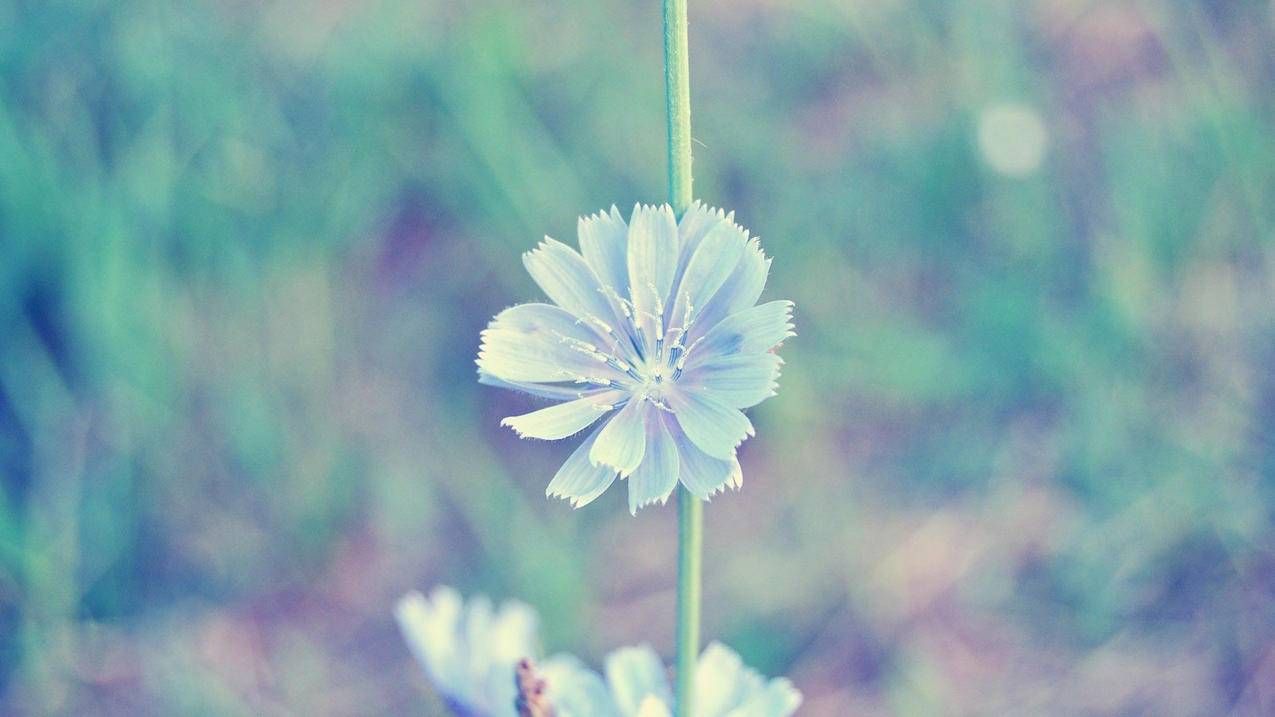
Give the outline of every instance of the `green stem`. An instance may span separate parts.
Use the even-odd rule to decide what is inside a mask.
[[[669,203],[679,217],[689,208],[693,200],[692,185],[692,155],[690,125],[689,67],[686,0],[663,0],[667,134],[668,138],[668,163]]]
[[[694,676],[699,649],[700,625],[703,502],[683,487],[678,488],[678,508],[679,518],[676,655],[676,675],[677,717],[690,717],[694,695]]]
[[[689,67],[686,0],[664,0],[663,4],[668,164],[669,203],[679,217],[689,208],[693,200],[690,119]],[[699,649],[700,625],[703,503],[683,487],[678,487],[679,526],[676,649],[676,717],[690,717],[694,696],[693,678]]]

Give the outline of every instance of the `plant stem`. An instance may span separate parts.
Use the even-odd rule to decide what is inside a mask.
[[[676,677],[677,717],[690,717],[694,696],[694,676],[699,649],[700,623],[703,502],[683,487],[678,488],[678,510],[679,518],[676,656]]]
[[[664,0],[663,5],[668,165],[669,203],[679,218],[692,204],[692,155],[690,125],[689,67],[686,0]],[[676,717],[690,717],[694,696],[694,674],[699,651],[700,623],[703,503],[683,487],[678,487],[679,534],[678,555],[676,652]]]
[[[679,217],[689,208],[693,200],[692,185],[692,155],[690,125],[689,67],[686,0],[663,0],[667,132],[668,136],[668,163],[669,203]]]

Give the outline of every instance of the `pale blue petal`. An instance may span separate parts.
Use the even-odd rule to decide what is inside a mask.
[[[539,623],[538,615],[529,605],[515,600],[510,600],[502,603],[495,615],[493,623],[493,633],[486,638],[486,647],[490,652],[493,660],[500,664],[511,664],[521,659],[535,656]]]
[[[725,214],[722,210],[706,206],[697,199],[683,215],[678,224],[679,244],[679,253],[678,266],[674,286],[680,284],[680,279],[699,244],[709,231],[725,218]]]
[[[623,714],[629,715],[636,714],[647,697],[655,697],[667,705],[672,703],[671,691],[662,661],[650,646],[620,648],[606,657],[606,677],[618,710]]]
[[[653,696],[648,696],[641,704],[633,717],[672,717],[672,714],[667,703]]]
[[[756,671],[746,666],[734,651],[715,641],[705,649],[696,665],[695,716],[700,717],[790,717],[801,704],[801,695],[786,678],[777,678],[767,681]]]
[[[575,350],[549,337],[497,328],[483,330],[477,364],[480,370],[502,380],[523,383],[578,383],[577,392],[597,387],[609,386],[624,379],[624,375],[594,356]]]
[[[508,381],[496,377],[484,370],[479,369],[479,383],[485,385],[517,391],[533,396],[555,400],[572,400],[582,397],[581,386],[576,384],[569,384],[563,385],[557,384]]]
[[[750,697],[742,705],[727,713],[724,717],[789,717],[795,713],[802,703],[802,695],[787,678],[774,678]]]
[[[676,271],[678,254],[678,232],[676,220],[669,205],[635,207],[629,226],[627,264],[631,298],[640,313],[661,314],[668,301]]]
[[[455,687],[463,678],[465,668],[460,657],[459,628],[463,612],[463,602],[459,594],[452,588],[441,586],[433,590],[428,600],[419,592],[411,592],[399,600],[395,608],[395,616],[402,634],[412,653],[433,681],[442,688]]]
[[[596,393],[584,398],[566,402],[521,415],[503,418],[500,425],[511,427],[520,437],[553,440],[564,438],[575,434],[597,421],[601,417],[612,410],[627,395],[627,391],[612,390]]]
[[[748,690],[742,678],[748,669],[734,651],[717,642],[713,642],[704,650],[696,664],[695,679],[694,708],[693,714],[697,717],[721,717],[741,704]]]
[[[678,449],[663,417],[653,411],[648,421],[645,456],[641,463],[628,479],[629,511],[635,515],[638,509],[657,501],[664,503],[677,485],[679,472]]]
[[[534,654],[536,646],[537,616],[527,605],[511,601],[494,610],[491,602],[480,596],[465,603],[452,588],[438,587],[427,599],[418,593],[411,593],[398,602],[395,613],[407,642],[441,694],[463,711],[497,717],[513,717],[514,684],[510,677],[516,660]]]
[[[646,400],[630,400],[623,408],[610,418],[599,434],[589,454],[592,465],[605,465],[615,468],[622,477],[627,477],[641,464],[646,448],[646,429],[645,425],[650,405]]]
[[[709,301],[700,313],[687,338],[692,341],[701,336],[726,317],[753,306],[764,289],[771,261],[764,256],[758,240],[754,238],[748,242],[739,261],[732,271],[730,277]]]
[[[692,324],[697,313],[704,309],[708,302],[730,276],[743,253],[747,242],[747,235],[743,230],[731,223],[723,221],[719,223],[704,237],[691,257],[679,284],[668,319],[671,332],[673,327],[683,328]]]
[[[504,381],[524,383],[555,383],[581,381],[578,391],[595,387],[587,381],[621,381],[626,376],[607,364],[606,358],[597,351],[599,338],[594,332],[577,322],[575,317],[564,309],[546,304],[524,304],[507,309],[496,316],[483,332],[477,363],[480,371]]]
[[[794,334],[791,321],[793,304],[789,301],[772,301],[733,314],[715,326],[699,341],[691,346],[686,356],[685,370],[690,371],[710,361],[733,355],[762,353],[772,349]]]
[[[532,277],[551,300],[577,317],[590,322],[603,321],[609,325],[616,320],[610,301],[603,295],[601,281],[579,253],[565,244],[547,237],[537,248],[523,255],[524,264]]]
[[[585,341],[595,341],[599,338],[592,330],[582,324],[577,316],[561,307],[541,302],[530,302],[509,307],[496,315],[489,324],[489,327],[507,329],[525,332],[542,332],[548,334],[557,334]]]
[[[693,369],[686,371],[677,384],[686,391],[702,391],[707,395],[735,408],[744,409],[754,406],[771,396],[775,395],[782,359],[774,354],[768,352],[709,358]]]
[[[617,471],[609,466],[594,466],[589,459],[589,454],[602,428],[600,427],[592,432],[564,463],[547,487],[545,495],[569,500],[573,508],[580,508],[597,498],[610,486],[617,476]]]
[[[621,717],[601,676],[589,669],[579,660],[573,656],[564,654],[552,657],[539,666],[538,673],[546,681],[546,695],[554,710],[555,717]]]
[[[672,408],[681,428],[694,444],[710,456],[723,460],[732,460],[736,447],[748,436],[753,435],[753,427],[745,415],[740,411],[709,397],[684,391],[671,391],[666,394],[667,401]]]
[[[578,238],[584,259],[604,286],[609,286],[617,292],[622,292],[628,284],[627,253],[627,242],[628,228],[618,210],[613,206],[609,213],[603,212],[580,219],[578,223]]]
[[[680,429],[676,428],[673,432],[679,455],[679,480],[691,493],[706,501],[729,485],[734,486],[742,481],[742,474],[737,459],[722,460],[708,455],[696,446]]]
[[[516,711],[512,706],[518,693],[511,675],[518,660],[536,656],[537,616],[531,608],[522,603],[506,602],[493,612],[490,601],[480,595],[472,600],[465,639],[468,647],[468,655],[474,680],[474,696],[470,701],[476,711],[496,717],[516,717]]]
[[[730,286],[728,291],[722,292],[726,317],[755,305],[763,290],[768,277],[771,261],[766,257],[760,246],[760,240],[754,237],[748,244],[733,275],[736,279]]]

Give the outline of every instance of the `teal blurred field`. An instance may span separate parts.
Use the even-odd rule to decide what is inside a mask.
[[[443,709],[396,633],[391,608],[401,593],[438,584],[530,603],[543,615],[546,647],[591,658],[642,641],[672,656],[676,516],[672,504],[629,515],[622,490],[577,511],[542,493],[574,442],[520,441],[498,422],[538,403],[476,383],[478,333],[497,310],[541,296],[518,261],[545,233],[574,245],[577,215],[665,199],[665,129],[659,3],[605,2],[0,1],[0,713],[20,715],[436,715]],[[785,345],[780,394],[750,413],[759,435],[741,448],[745,485],[706,506],[704,629],[767,674],[787,674],[806,695],[804,715],[1275,715],[1275,6],[1268,2],[692,0],[690,10],[696,195],[756,231],[774,264],[764,299],[793,298],[798,336]]]

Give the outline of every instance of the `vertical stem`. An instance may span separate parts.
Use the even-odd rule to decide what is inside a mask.
[[[663,0],[664,41],[668,154],[669,203],[679,217],[690,207],[693,196],[690,114],[689,67],[686,0]],[[694,694],[694,676],[700,636],[701,576],[703,503],[683,487],[678,487],[679,534],[678,555],[676,652],[676,717],[690,717]]]
[[[689,68],[686,0],[663,0],[667,132],[668,136],[668,163],[669,203],[679,218],[690,206],[694,197],[692,193]]]
[[[690,717],[694,696],[694,676],[699,649],[700,625],[703,502],[683,487],[678,487],[679,535],[677,605],[677,630],[676,677],[677,717]]]

